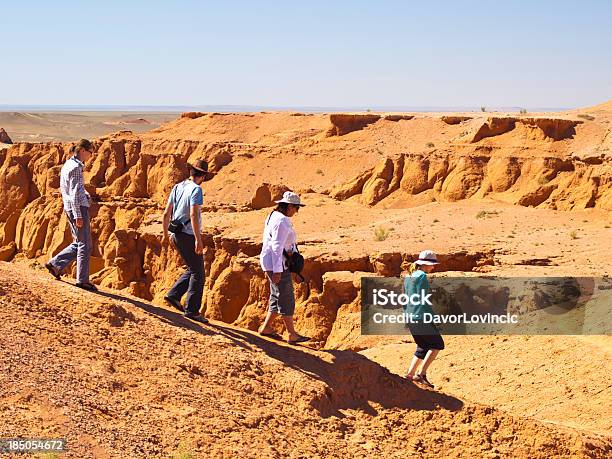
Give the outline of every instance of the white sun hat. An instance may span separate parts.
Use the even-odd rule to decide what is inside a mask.
[[[435,265],[439,264],[436,254],[433,251],[429,250],[424,250],[419,254],[419,258],[413,263],[420,265]]]
[[[275,201],[277,203],[286,203],[298,206],[305,206],[305,204],[302,204],[299,196],[296,194],[290,191],[286,191],[283,195],[282,199]]]

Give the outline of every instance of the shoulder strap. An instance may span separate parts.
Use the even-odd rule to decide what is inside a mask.
[[[274,211],[273,209],[267,218],[266,221],[265,226],[267,226],[271,217],[276,210],[274,208]],[[271,231],[269,234],[270,238],[272,236]]]
[[[172,217],[174,217],[174,214],[177,208],[177,204],[178,202],[182,197],[185,191],[185,187],[181,190],[181,194],[179,198],[177,198],[177,194],[176,189],[182,182],[179,182],[181,183],[175,185],[174,197],[173,204],[173,213]]]

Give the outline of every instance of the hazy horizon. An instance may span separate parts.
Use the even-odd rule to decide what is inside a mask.
[[[180,113],[185,111],[246,112],[273,111],[300,111],[308,113],[314,113],[344,111],[402,112],[481,112],[481,107],[422,106],[421,107],[401,106],[388,107],[374,106],[369,107],[363,106],[349,106],[343,107],[323,106],[319,107],[311,106],[274,106],[252,105],[233,105],[229,104],[215,105],[89,105],[50,105],[30,104],[26,105],[17,104],[13,105],[0,105],[0,112],[19,112],[42,113],[65,112],[83,113],[104,112]],[[485,107],[487,112],[498,112],[518,111],[522,109],[535,112],[551,112],[569,110],[581,107],[521,107],[517,106],[499,107]]]

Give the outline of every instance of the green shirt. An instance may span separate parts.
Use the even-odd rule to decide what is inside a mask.
[[[404,293],[409,296],[413,295],[421,297],[427,295],[430,291],[430,285],[426,273],[419,269],[404,279]],[[428,313],[433,314],[433,311],[430,305],[425,302],[419,302],[415,304],[411,302],[404,306],[404,312],[408,314],[412,314],[412,318],[416,320],[423,320],[423,313]],[[423,294],[420,293],[424,290]]]

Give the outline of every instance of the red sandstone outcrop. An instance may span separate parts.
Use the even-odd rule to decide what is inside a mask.
[[[11,139],[3,128],[0,128],[0,144],[11,144],[13,143]]]
[[[470,138],[470,143],[475,143],[485,138],[502,135],[515,129],[516,124],[519,123],[529,128],[537,129],[542,132],[543,136],[557,141],[570,138],[576,133],[575,129],[582,121],[567,119],[539,118],[490,117],[479,125],[474,133]]]
[[[380,120],[381,116],[374,114],[331,114],[329,118],[333,126],[328,131],[328,136],[341,136],[351,132],[360,130],[367,126]]]
[[[438,153],[429,155],[415,154],[401,155],[394,159],[385,158],[374,169],[330,190],[330,196],[343,201],[358,194],[364,204],[374,205],[400,188],[402,192],[415,195],[431,189],[433,199],[441,201],[456,201],[473,197],[493,196],[501,200],[524,206],[546,206],[561,210],[596,207],[610,210],[609,203],[610,185],[612,181],[612,165],[609,160],[596,164],[588,164],[574,159],[503,157],[477,156],[473,155],[457,157]]]
[[[275,205],[275,201],[281,199],[284,192],[288,190],[287,186],[279,185],[275,185],[264,183],[257,188],[250,202],[250,208],[255,209],[255,210],[273,206]]]
[[[459,124],[465,121],[471,120],[473,117],[469,116],[447,115],[441,117],[441,120],[445,122],[446,124],[453,125]]]
[[[391,114],[390,114],[389,115],[385,115],[383,118],[384,120],[391,121],[395,122],[403,120],[412,120],[414,117],[414,115]]]
[[[259,238],[266,210],[256,215],[257,225],[248,228],[232,223],[237,210],[254,212],[273,205],[286,189],[311,191],[307,209],[314,209],[312,245],[318,255],[309,255],[305,273],[307,282],[296,286],[296,322],[321,343],[339,345],[340,335],[358,347],[356,317],[357,286],[349,282],[350,272],[365,272],[375,275],[399,275],[401,261],[413,258],[419,250],[418,242],[406,242],[406,250],[380,250],[376,254],[326,253],[333,242],[315,232],[320,220],[349,204],[356,214],[372,206],[412,206],[408,198],[422,196],[424,202],[476,201],[485,198],[512,204],[562,210],[612,209],[612,178],[609,136],[604,125],[593,122],[578,123],[534,118],[493,118],[507,121],[464,120],[457,124],[426,117],[399,117],[410,122],[379,122],[380,115],[295,116],[288,114],[188,115],[143,135],[123,133],[95,139],[97,154],[85,170],[86,186],[96,201],[92,208],[93,257],[92,278],[101,285],[126,290],[140,297],[160,301],[182,268],[172,248],[161,245],[159,218],[172,185],[187,176],[187,162],[204,157],[218,173],[205,187],[205,209],[222,214],[225,227],[205,226],[206,289],[205,306],[208,316],[256,330],[266,312],[268,284],[258,265]],[[59,171],[71,145],[20,143],[0,152],[0,260],[21,257],[44,259],[57,253],[71,241],[59,194]],[[493,255],[483,250],[440,252],[448,269],[469,270],[493,264]],[[474,144],[463,141],[462,131],[491,135]],[[330,118],[334,124],[334,137],[325,136]],[[535,129],[538,135],[530,137],[519,129]],[[372,229],[368,229],[358,237],[372,238]],[[513,124],[515,129],[497,135]],[[426,148],[426,139],[437,146]],[[341,220],[333,224],[346,228]]]

